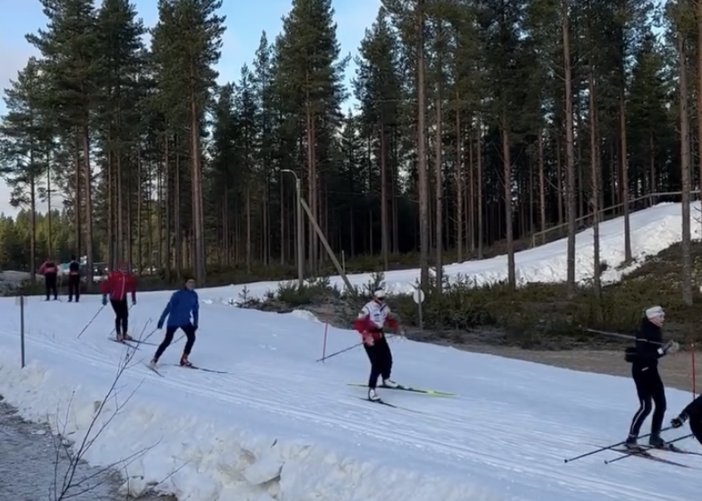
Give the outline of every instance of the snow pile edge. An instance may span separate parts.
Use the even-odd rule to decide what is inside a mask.
[[[83,457],[93,466],[105,467],[145,449],[145,453],[123,470],[128,479],[121,488],[124,493],[139,495],[158,483],[157,492],[173,494],[182,500],[215,501],[306,501],[425,501],[430,498],[445,501],[505,501],[504,497],[476,484],[453,484],[444,479],[400,469],[398,465],[372,464],[326,450],[318,445],[285,438],[280,440],[272,436],[258,436],[237,428],[235,423],[225,427],[220,423],[199,421],[184,409],[180,414],[141,400],[137,394],[108,425]],[[0,394],[27,420],[49,424],[54,433],[60,433],[74,443],[80,443],[85,437],[99,403],[104,395],[99,389],[63,379],[71,374],[55,373],[33,363],[21,369],[4,354],[0,354]],[[108,420],[114,411],[113,402],[96,421],[97,429]]]

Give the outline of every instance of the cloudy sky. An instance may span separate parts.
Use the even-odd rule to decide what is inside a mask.
[[[237,11],[234,7],[243,3],[229,0],[224,2],[222,14],[226,15],[226,31],[221,60],[218,67],[221,82],[238,80],[242,64],[251,62],[262,32],[265,31],[272,42],[282,28],[281,18],[289,11],[291,2],[287,0],[276,0],[254,1]],[[0,87],[4,89],[23,67],[29,57],[36,54],[34,50],[25,40],[25,35],[45,26],[45,20],[39,0],[0,0]],[[338,27],[337,35],[341,46],[342,54],[355,53],[366,28],[372,24],[381,0],[334,0],[335,17]],[[153,26],[157,19],[157,0],[132,0],[147,26]],[[14,215],[17,211],[9,205],[9,187],[0,179],[0,212]],[[347,79],[351,78],[355,69],[352,63],[347,72]],[[4,102],[0,102],[0,114],[5,113]]]

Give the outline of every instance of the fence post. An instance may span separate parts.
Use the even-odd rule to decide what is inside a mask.
[[[19,306],[20,314],[20,339],[21,361],[21,368],[25,367],[25,309],[25,298],[23,295],[19,295],[16,300]]]

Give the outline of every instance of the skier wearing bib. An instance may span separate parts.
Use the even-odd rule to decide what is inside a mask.
[[[689,420],[690,430],[698,441],[702,444],[702,395],[700,395],[687,405],[679,415],[671,420],[671,426],[674,428],[682,427],[685,422]]]
[[[399,385],[390,379],[393,361],[391,351],[384,333],[385,326],[394,331],[398,330],[399,324],[393,317],[389,307],[385,302],[385,292],[381,287],[374,291],[374,299],[368,302],[361,310],[353,325],[356,331],[361,334],[363,345],[371,364],[371,369],[368,384],[368,399],[372,401],[380,401],[376,391],[378,378],[382,377],[382,387],[397,388]]]
[[[183,288],[173,293],[158,322],[157,328],[161,329],[167,316],[168,318],[167,327],[164,339],[158,348],[150,364],[155,368],[161,356],[173,340],[175,332],[180,329],[185,333],[187,340],[180,361],[180,365],[186,367],[193,367],[188,358],[195,342],[195,334],[198,328],[199,316],[199,301],[198,296],[194,289],[195,281],[189,278],[185,283]]]
[[[660,433],[666,409],[665,387],[658,371],[658,359],[666,355],[676,353],[680,346],[674,341],[663,342],[661,328],[665,319],[665,314],[663,308],[659,306],[654,306],[645,310],[645,314],[640,327],[636,335],[636,342],[635,347],[626,348],[625,360],[632,364],[632,376],[635,383],[640,406],[633,418],[625,444],[627,448],[634,449],[638,448],[637,439],[643,423],[655,406],[652,418],[649,445],[656,448],[666,448],[665,441],[660,437]]]

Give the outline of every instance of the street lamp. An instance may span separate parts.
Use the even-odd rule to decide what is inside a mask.
[[[292,174],[295,179],[297,214],[297,257],[298,273],[299,289],[301,290],[303,286],[304,276],[304,236],[302,211],[301,192],[301,184],[299,176],[293,171],[289,169],[282,169],[281,174],[286,172]]]

